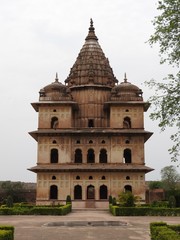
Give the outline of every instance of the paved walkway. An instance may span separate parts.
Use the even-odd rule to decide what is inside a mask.
[[[180,217],[115,217],[110,215],[108,211],[96,211],[88,210],[84,211],[80,210],[76,210],[71,213],[65,216],[0,216],[0,225],[13,225],[15,228],[15,240],[81,240],[79,239],[88,240],[134,240],[150,240],[149,231],[149,223],[155,221],[164,221],[170,224],[180,224]],[[109,224],[114,222],[115,223],[119,222],[119,226],[111,224]]]

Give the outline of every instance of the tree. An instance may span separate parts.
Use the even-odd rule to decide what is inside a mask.
[[[17,202],[24,201],[24,199],[20,194],[22,191],[24,186],[23,183],[19,182],[17,182],[5,181],[1,183],[1,188],[5,194],[7,196],[5,197],[11,196],[14,202]]]
[[[135,202],[136,202],[141,199],[137,196],[135,196],[131,193],[133,192],[127,191],[127,192],[123,192],[118,195],[118,200],[120,204],[121,205],[125,207],[133,207],[135,206]]]
[[[178,185],[180,180],[180,174],[179,174],[174,166],[170,165],[171,166],[167,166],[162,169],[161,170],[161,179],[163,183],[164,187],[165,190],[169,191],[173,191],[177,190]]]
[[[149,43],[152,46],[158,42],[160,48],[159,52],[161,57],[160,63],[162,64],[166,62],[173,67],[177,67],[177,74],[169,74],[166,78],[162,79],[166,82],[159,82],[152,80],[145,83],[151,88],[155,88],[155,95],[148,100],[155,106],[155,111],[149,115],[152,120],[159,120],[159,126],[163,132],[167,127],[176,127],[177,131],[171,135],[171,139],[173,142],[173,146],[169,150],[172,157],[171,158],[172,161],[177,161],[180,154],[180,94],[180,73],[179,69],[180,59],[180,17],[179,13],[180,11],[180,7],[179,0],[162,0],[158,1],[158,5],[157,9],[161,11],[160,15],[155,17],[153,23],[155,30],[154,34],[150,36]]]
[[[163,188],[163,183],[160,181],[150,181],[148,185],[150,190],[156,189],[160,189]]]

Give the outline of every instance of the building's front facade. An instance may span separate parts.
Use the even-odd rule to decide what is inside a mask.
[[[142,92],[138,87],[128,82],[125,75],[124,81],[119,84],[113,73],[112,69],[99,44],[91,21],[89,31],[84,44],[76,60],[64,85],[58,81],[58,75],[53,83],[40,90],[39,102],[32,103],[32,105],[39,115],[38,130],[30,133],[38,143],[38,156],[37,165],[29,169],[37,174],[37,195],[36,200],[37,204],[56,204],[64,201],[67,195],[71,196],[74,207],[103,207],[107,206],[109,195],[117,197],[120,192],[125,191],[131,191],[136,195],[140,196],[143,202],[145,199],[145,174],[153,169],[145,166],[144,153],[144,144],[153,133],[144,130],[144,112],[148,110],[149,104],[143,101]]]

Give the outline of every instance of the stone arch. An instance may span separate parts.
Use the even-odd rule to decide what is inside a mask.
[[[92,185],[88,185],[87,188],[87,199],[95,199],[95,187]]]
[[[75,187],[74,185],[74,200],[82,199],[82,187],[80,185],[76,185]]]
[[[95,157],[94,150],[92,149],[88,149],[87,156],[87,163],[95,163]]]
[[[130,117],[125,117],[123,121],[123,128],[131,128],[131,121]]]
[[[107,163],[107,150],[105,149],[101,149],[100,151],[99,158],[99,162],[102,163]]]
[[[103,184],[103,185],[100,186],[99,195],[101,200],[102,199],[107,199],[108,197],[108,190],[107,186]]]
[[[74,162],[77,163],[82,163],[82,150],[80,149],[76,149],[75,151],[75,155],[74,159],[75,157]]]
[[[131,157],[132,153],[131,155],[131,149],[127,148],[128,149],[124,149],[123,156],[124,159],[124,163],[132,163],[132,155]]]
[[[50,188],[50,199],[58,199],[58,187],[55,185],[51,185]]]
[[[58,149],[54,148],[52,150],[51,148],[50,158],[50,162],[53,163],[58,163]]]
[[[132,192],[132,186],[130,185],[125,185],[124,187],[124,191],[127,192]]]
[[[58,126],[58,118],[56,117],[52,117],[51,120],[51,128],[56,129]]]

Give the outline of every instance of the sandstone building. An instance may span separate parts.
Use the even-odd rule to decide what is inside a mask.
[[[143,101],[142,92],[138,87],[130,83],[125,77],[124,81],[118,84],[118,81],[114,75],[111,67],[100,46],[91,20],[89,31],[84,44],[64,84],[60,83],[57,74],[55,81],[41,89],[39,93],[39,101],[31,104],[39,116],[38,129],[29,134],[37,141],[38,147],[38,154],[37,165],[29,169],[37,174],[37,193],[36,200],[37,204],[53,204],[62,203],[68,194],[72,197],[74,207],[105,207],[108,203],[108,195],[116,196],[123,191],[131,191],[145,202],[145,174],[153,170],[145,165],[144,152],[144,144],[153,133],[144,130],[144,112],[149,108],[149,103]]]

